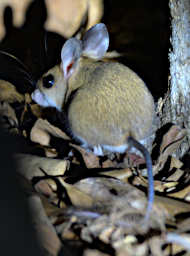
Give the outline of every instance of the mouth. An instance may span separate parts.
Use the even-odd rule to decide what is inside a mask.
[[[48,107],[49,105],[48,101],[47,100],[45,95],[38,89],[36,89],[31,95],[33,101],[34,101],[41,106]]]
[[[60,111],[61,109],[56,105],[54,101],[49,98],[42,92],[38,89],[37,89],[31,94],[32,100],[33,100],[38,104],[41,106],[46,107],[54,107]]]

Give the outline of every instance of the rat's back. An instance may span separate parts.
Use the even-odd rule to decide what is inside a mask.
[[[68,111],[68,117],[70,126],[74,136],[82,139],[92,146],[101,145],[109,145],[116,146],[124,144],[128,136],[132,136],[138,140],[144,139],[148,134],[150,132],[154,116],[154,103],[151,95],[144,83],[132,70],[121,64],[113,62],[92,62],[89,66],[89,60],[84,60],[81,65],[79,74],[73,79],[71,87],[75,88],[80,87],[76,90]],[[74,84],[76,80],[77,85]]]

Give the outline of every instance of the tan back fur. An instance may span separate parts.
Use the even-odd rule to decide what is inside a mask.
[[[126,138],[130,135],[139,140],[140,140],[146,137],[150,131],[154,116],[154,105],[153,98],[142,80],[131,70],[122,64],[116,63],[98,61],[98,62],[84,58],[80,60],[78,71],[69,81],[68,86],[69,95],[72,91],[77,90],[68,111],[68,117],[72,131],[76,135],[85,139],[91,145],[105,144],[112,145],[120,145],[126,142]]]

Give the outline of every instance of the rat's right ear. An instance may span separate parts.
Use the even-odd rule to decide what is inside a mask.
[[[107,50],[109,45],[109,35],[106,26],[102,23],[100,23],[95,25],[86,32],[84,36],[82,41],[83,51],[83,55],[95,59],[100,59],[103,57]]]
[[[67,40],[63,46],[63,47],[61,51],[62,68],[64,73],[64,78],[67,79],[69,78],[75,69],[77,62],[79,59],[82,53],[82,45],[81,41],[75,38],[71,38]]]

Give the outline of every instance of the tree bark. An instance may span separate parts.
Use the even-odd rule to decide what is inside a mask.
[[[190,146],[190,0],[169,0],[169,5],[171,16],[171,36],[170,40],[171,44],[171,48],[169,53],[170,69],[169,86],[169,90],[167,95],[162,118],[162,124],[166,123],[169,121],[176,124],[186,128],[187,132],[187,136],[176,155],[181,157],[187,151]]]

